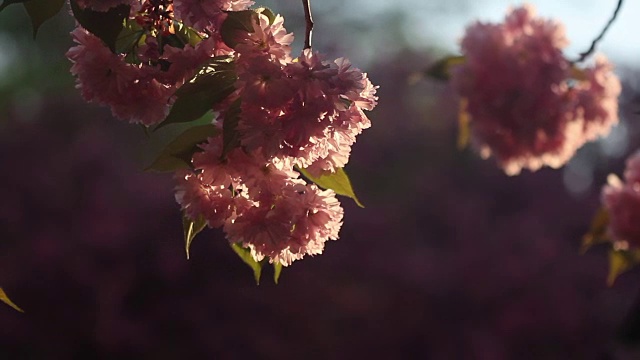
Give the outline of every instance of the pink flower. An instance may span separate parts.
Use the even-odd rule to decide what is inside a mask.
[[[223,145],[222,140],[222,136],[210,137],[207,143],[200,145],[202,152],[196,152],[193,156],[193,164],[194,168],[201,171],[200,177],[205,184],[216,186],[228,187],[240,183],[241,169],[247,162],[246,157],[241,149],[234,149],[232,153],[223,160],[222,155]]]
[[[150,77],[140,77],[124,87],[122,92],[107,105],[111,105],[112,113],[119,118],[135,123],[140,123],[148,126],[159,123],[168,115],[170,99],[175,92],[175,88],[167,86]]]
[[[243,101],[238,128],[242,145],[250,152],[260,151],[265,158],[278,157],[293,157],[297,166],[306,167],[323,158],[322,165],[316,164],[315,168],[332,171],[345,165],[356,136],[371,123],[362,110],[371,110],[376,104],[375,88],[365,74],[353,67],[343,58],[331,63],[323,61],[320,55],[307,49],[294,61],[281,65],[270,56],[256,55],[246,58],[243,54],[237,59],[239,78],[237,83],[238,95]]]
[[[279,62],[272,61],[270,57],[262,56],[254,57],[240,57],[236,63],[236,69],[238,73],[238,80],[236,84],[245,105],[250,104],[251,107],[272,109],[284,106],[287,102],[291,100],[294,94],[294,89],[291,83]]]
[[[290,60],[290,45],[293,40],[293,33],[287,33],[283,25],[285,19],[281,16],[277,15],[272,25],[269,22],[268,17],[262,14],[257,14],[257,22],[252,22],[253,28],[252,32],[244,32],[238,34],[239,38],[235,49],[241,56],[249,57],[266,55],[276,61],[282,62],[284,64]]]
[[[624,178],[627,183],[640,183],[640,152],[628,158],[626,164],[626,168],[624,172]]]
[[[228,188],[224,186],[213,185],[209,185],[203,182],[201,177],[193,173],[186,171],[178,171],[175,176],[177,183],[175,195],[176,200],[180,205],[186,216],[193,220],[195,220],[202,216],[210,227],[219,227],[234,217],[236,209],[236,199]]]
[[[290,158],[279,158],[275,157],[268,160],[254,154],[252,167],[248,165],[244,167],[245,174],[243,174],[244,184],[247,186],[250,197],[259,201],[266,195],[268,198],[272,194],[278,192],[292,181],[296,181],[300,174],[293,169],[293,163]]]
[[[71,73],[77,77],[77,86],[81,91],[83,98],[87,101],[94,101],[105,104],[111,101],[115,94],[119,94],[127,84],[133,81],[136,76],[136,69],[123,61],[121,57],[112,53],[101,40],[78,26],[71,34],[77,45],[69,49],[66,55],[73,63]]]
[[[630,245],[636,247],[640,246],[640,180],[638,178],[640,159],[640,151],[627,160],[627,167],[625,171],[625,178],[626,182],[621,181],[618,177],[612,174],[608,179],[608,184],[603,187],[602,192],[602,201],[605,208],[609,214],[609,224],[608,233],[612,240],[620,246],[625,247]]]
[[[339,230],[342,224],[343,211],[332,190],[321,191],[314,185],[306,185],[300,180],[292,180],[275,193],[263,195],[257,205],[245,211],[232,221],[225,224],[224,228],[230,242],[242,244],[251,248],[252,254],[257,262],[267,257],[271,263],[278,262],[286,266],[308,254],[313,255],[322,253],[325,241],[337,239]]]
[[[591,67],[587,68],[583,70],[586,80],[578,83],[575,88],[578,92],[578,110],[585,123],[585,136],[590,140],[596,139],[599,136],[604,136],[609,133],[611,125],[618,122],[618,102],[617,98],[621,91],[621,86],[619,80],[613,73],[613,66],[604,56],[600,55],[595,58],[595,64]]]
[[[218,42],[213,38],[205,38],[194,46],[188,44],[181,48],[168,45],[164,45],[161,56],[157,50],[155,53],[144,53],[139,58],[144,61],[145,65],[157,80],[170,86],[179,86],[192,79],[195,74],[202,66],[206,62],[215,55]],[[145,47],[140,47],[138,53],[145,52],[149,47],[157,49],[157,39],[152,37],[147,37],[147,43]],[[148,65],[160,63],[166,64],[165,69],[157,65]]]
[[[465,56],[465,63],[454,68],[452,72],[452,84],[455,89],[467,102],[466,110],[471,118],[471,129],[473,141],[483,157],[493,156],[508,175],[518,174],[524,168],[534,171],[543,166],[559,167],[566,163],[585,142],[606,134],[617,121],[617,97],[620,91],[619,82],[613,73],[611,65],[602,57],[597,59],[595,67],[584,69],[584,79],[573,79],[572,66],[561,51],[568,44],[561,24],[536,17],[532,6],[526,5],[509,12],[503,24],[487,24],[478,22],[468,28],[462,42],[462,52]]]
[[[78,45],[71,48],[66,55],[74,63],[70,70],[77,78],[77,86],[81,91],[82,97],[87,101],[110,106],[114,115],[128,121],[148,125],[156,123],[164,119],[168,111],[169,100],[175,89],[158,82],[149,75],[145,69],[125,62],[123,56],[114,54],[106,47],[102,41],[82,28],[76,28],[72,33],[74,40]]]

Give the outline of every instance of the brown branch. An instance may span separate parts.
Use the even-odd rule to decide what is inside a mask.
[[[590,48],[586,52],[580,53],[580,57],[572,63],[578,63],[583,61],[594,52],[597,44],[604,36],[617,17],[622,5],[623,0],[618,0],[616,8],[612,16],[607,23],[599,35],[595,38],[591,44]]]
[[[304,8],[304,12],[306,25],[306,29],[304,49],[310,49],[311,47],[311,42],[313,25],[314,25],[311,14],[310,4],[310,0],[302,0],[302,3]]]

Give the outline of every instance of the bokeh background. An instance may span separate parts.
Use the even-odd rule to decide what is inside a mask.
[[[0,16],[0,284],[27,313],[22,314],[0,305],[0,359],[136,358],[141,359],[290,359],[416,358],[434,359],[639,359],[638,295],[640,271],[625,273],[613,287],[606,287],[607,249],[597,247],[581,256],[579,243],[599,205],[599,191],[608,174],[622,172],[625,157],[640,147],[640,127],[636,113],[640,110],[640,42],[628,34],[637,33],[637,3],[628,2],[600,48],[612,57],[625,86],[621,101],[621,123],[607,139],[585,146],[566,167],[509,177],[470,150],[458,151],[455,146],[457,101],[447,84],[424,79],[413,84],[407,80],[441,56],[454,53],[465,24],[477,18],[499,20],[512,1],[312,1],[315,22],[314,47],[332,57],[347,56],[379,85],[380,104],[370,115],[374,126],[360,136],[347,169],[365,209],[344,198],[345,221],[339,241],[328,243],[324,255],[302,260],[283,270],[279,286],[272,283],[268,269],[257,287],[250,271],[233,253],[219,230],[206,230],[195,239],[189,262],[185,258],[179,209],[173,198],[171,177],[142,171],[159,148],[181,129],[166,129],[149,140],[140,128],[113,119],[108,109],[84,103],[76,91],[64,53],[71,44],[72,19],[63,13],[44,25],[34,42],[28,18],[20,5],[9,6]],[[572,43],[569,57],[585,50],[613,11],[616,1],[544,1],[534,2],[542,15],[564,21]],[[263,3],[285,16],[287,28],[297,34],[296,50],[302,47],[303,13],[298,0],[274,0]]]

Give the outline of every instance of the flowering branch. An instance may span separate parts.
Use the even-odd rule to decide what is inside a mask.
[[[302,3],[304,8],[306,27],[305,42],[304,49],[308,49],[311,48],[311,42],[313,25],[314,25],[311,14],[310,5],[310,0],[302,0]]]
[[[612,16],[607,23],[599,35],[595,38],[591,44],[590,48],[586,51],[580,54],[580,57],[573,63],[578,63],[583,61],[595,51],[595,48],[598,42],[603,38],[605,34],[616,19],[623,2],[623,0],[619,0],[617,4],[616,8]]]

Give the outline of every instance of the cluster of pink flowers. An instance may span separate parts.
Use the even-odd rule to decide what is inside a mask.
[[[130,5],[130,13],[126,24],[133,29],[130,34],[125,34],[125,48],[112,52],[103,41],[79,25],[71,34],[77,44],[67,52],[67,57],[74,63],[70,71],[77,77],[77,86],[85,100],[109,106],[116,117],[135,123],[150,125],[158,123],[165,118],[173,101],[176,90],[193,77],[197,70],[212,56],[230,53],[231,49],[222,42],[217,30],[224,19],[224,10],[234,9],[244,9],[254,2],[248,1],[215,1],[129,0],[95,1],[84,0],[78,2],[78,6],[99,11],[106,11],[113,7],[120,5]],[[187,8],[197,12],[186,18],[188,23],[194,22],[202,23],[205,13],[198,11],[199,7],[218,10],[211,22],[199,27],[200,32],[195,33],[202,39],[195,45],[182,41],[176,35],[171,38],[179,44],[167,42],[167,37],[175,34],[177,23],[173,8],[184,12]]]
[[[194,221],[204,219],[209,227],[223,229],[229,241],[247,247],[256,261],[265,259],[287,265],[307,254],[312,255],[322,253],[326,240],[336,240],[342,223],[343,211],[333,190],[322,190],[300,178],[296,167],[316,176],[334,173],[346,164],[357,135],[371,125],[363,110],[372,110],[376,104],[376,88],[361,71],[342,58],[329,62],[310,49],[306,49],[297,57],[292,57],[290,47],[293,37],[283,26],[283,18],[278,15],[271,18],[259,12],[254,13],[251,22],[252,30],[234,29],[232,34],[222,34],[221,28],[230,11],[245,10],[252,1],[192,0],[119,1],[101,2],[85,0],[78,5],[102,11],[111,6],[126,4],[131,6],[130,22],[138,24],[141,36],[128,53],[114,53],[98,38],[79,26],[72,34],[78,45],[70,49],[67,55],[73,62],[72,72],[76,77],[83,96],[87,100],[110,106],[114,114],[123,119],[148,125],[159,123],[166,117],[178,89],[187,82],[214,56],[225,55],[230,56],[237,79],[232,93],[224,101],[211,105],[218,115],[214,123],[226,134],[231,127],[236,139],[230,140],[219,135],[208,139],[193,156],[190,169],[176,172],[176,198],[186,216]],[[162,40],[165,35],[172,34],[177,23],[188,27],[203,39],[194,46],[187,43],[175,47]]]
[[[612,66],[603,55],[597,56],[594,65],[580,69],[563,55],[562,49],[568,45],[563,26],[557,22],[536,17],[532,6],[525,5],[509,11],[503,23],[496,24],[478,22],[468,27],[460,45],[466,62],[452,69],[452,83],[459,95],[467,100],[466,112],[470,115],[472,140],[484,158],[493,156],[506,173],[512,175],[518,174],[524,168],[534,171],[544,166],[557,168],[565,164],[582,145],[608,133],[612,125],[617,123],[617,98],[621,89],[620,82],[612,71]]]
[[[312,255],[321,253],[327,240],[337,239],[344,212],[332,190],[321,191],[316,185],[306,183],[293,168],[297,166],[317,175],[337,170],[346,164],[355,136],[371,124],[363,111],[372,109],[376,105],[375,88],[365,75],[342,58],[330,64],[308,48],[297,58],[290,57],[290,46],[293,36],[284,30],[282,17],[277,16],[271,25],[267,16],[258,15],[252,32],[238,34],[234,55],[238,78],[235,92],[219,107],[218,123],[224,123],[227,116],[233,116],[229,104],[239,103],[240,116],[236,124],[240,146],[223,155],[223,143],[219,136],[211,138],[193,158],[194,170],[178,173],[177,199],[189,217],[203,216],[210,227],[223,227],[229,241],[249,247],[255,260],[268,259],[286,266],[307,254]]]
[[[608,237],[613,241],[617,248],[621,248],[625,249],[631,246],[636,248],[640,246],[640,152],[638,152],[627,159],[624,175],[624,181],[613,174],[609,175],[608,180],[608,184],[603,187],[602,192],[602,202],[609,215]]]

